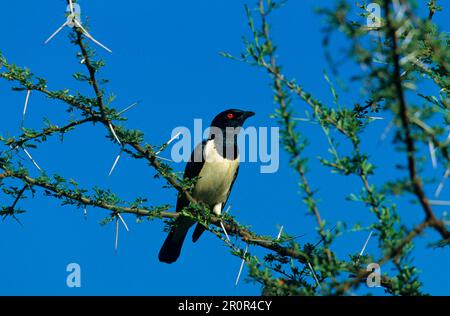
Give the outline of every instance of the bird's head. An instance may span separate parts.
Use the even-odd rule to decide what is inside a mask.
[[[246,111],[235,109],[229,109],[218,114],[213,120],[210,127],[215,127],[224,130],[229,127],[234,128],[238,128],[242,127],[247,118],[248,118],[256,114],[250,111]]]

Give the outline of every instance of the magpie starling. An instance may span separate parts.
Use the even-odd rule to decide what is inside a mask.
[[[235,109],[229,109],[218,114],[212,121],[208,139],[197,145],[192,153],[190,158],[185,168],[184,179],[193,179],[198,177],[196,182],[192,191],[192,197],[198,201],[205,203],[216,215],[220,215],[222,210],[226,203],[239,170],[239,156],[237,142],[237,136],[246,119],[254,115],[254,112]],[[170,231],[159,253],[159,261],[167,263],[174,263],[179,257],[184,240],[190,227],[196,222],[186,217],[180,216]],[[175,211],[179,212],[185,207],[189,205],[189,201],[184,196],[179,195]],[[197,241],[206,228],[198,223],[192,236],[193,243]]]

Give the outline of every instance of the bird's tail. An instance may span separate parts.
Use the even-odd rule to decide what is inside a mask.
[[[159,261],[167,263],[172,263],[176,261],[180,255],[182,246],[186,236],[189,229],[193,223],[190,219],[184,218],[178,218],[176,226],[171,229],[159,252]]]
[[[192,241],[195,242],[197,241],[206,229],[204,226],[199,223],[196,226],[192,236]]]

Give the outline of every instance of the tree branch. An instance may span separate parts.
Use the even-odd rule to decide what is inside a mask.
[[[415,158],[414,156],[415,152],[414,140],[411,135],[409,114],[404,94],[401,75],[399,51],[398,50],[396,30],[392,23],[392,18],[390,9],[391,1],[385,0],[384,3],[384,7],[386,14],[386,21],[387,33],[391,41],[392,49],[392,57],[394,69],[393,74],[393,82],[397,96],[397,100],[399,104],[399,114],[401,119],[402,127],[405,139],[409,175],[415,194],[425,213],[426,217],[426,221],[430,223],[441,235],[445,239],[450,238],[450,234],[443,223],[436,218],[422,187],[422,182],[418,175]]]

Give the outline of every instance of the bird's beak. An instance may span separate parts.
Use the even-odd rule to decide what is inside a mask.
[[[246,119],[255,115],[255,113],[251,111],[245,111],[242,115],[243,120],[247,120]]]

